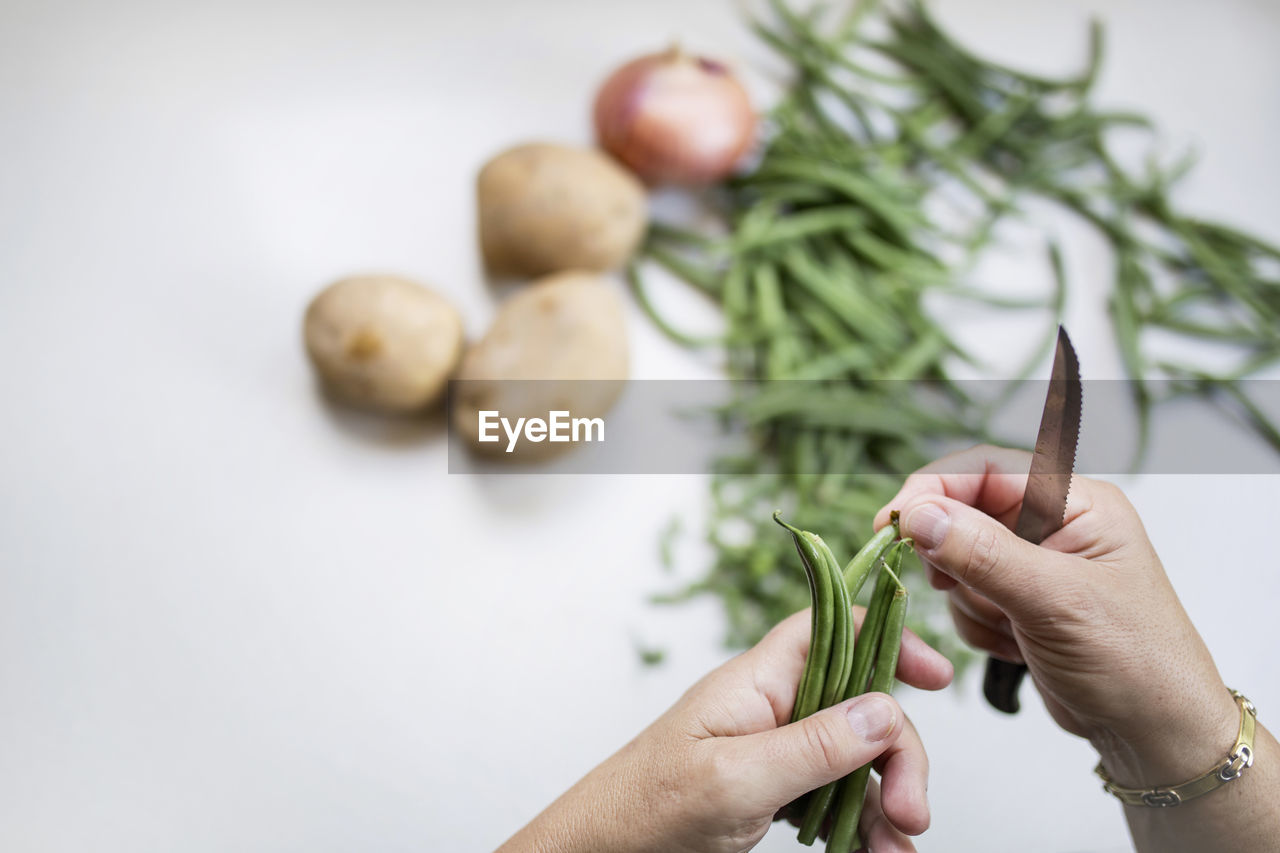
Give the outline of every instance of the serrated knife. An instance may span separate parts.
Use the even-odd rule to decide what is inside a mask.
[[[1014,531],[1022,539],[1037,545],[1063,526],[1069,489],[1077,450],[1082,410],[1082,389],[1077,356],[1064,328],[1059,326],[1054,360],[1027,483]],[[1026,666],[993,658],[988,658],[983,685],[984,694],[992,706],[1005,713],[1016,713],[1020,707],[1018,691],[1027,670]]]

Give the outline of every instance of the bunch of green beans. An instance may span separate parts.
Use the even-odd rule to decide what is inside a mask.
[[[751,26],[792,72],[793,83],[769,115],[767,143],[754,170],[728,182],[715,195],[723,229],[652,227],[641,261],[628,271],[639,302],[663,331],[685,346],[723,348],[730,378],[750,381],[730,412],[750,433],[750,451],[717,460],[708,537],[716,558],[701,579],[658,600],[675,601],[709,592],[725,605],[730,646],[751,645],[784,616],[807,605],[807,585],[774,569],[786,555],[767,528],[769,511],[780,505],[805,529],[824,530],[835,553],[858,552],[876,511],[891,499],[903,475],[933,458],[942,443],[988,441],[993,409],[971,399],[951,377],[960,362],[995,378],[1023,378],[1045,362],[1070,289],[1062,257],[1047,234],[1047,292],[1014,299],[994,297],[962,282],[1003,221],[1024,217],[1028,201],[1049,200],[1094,226],[1115,250],[1116,272],[1109,302],[1116,342],[1131,383],[1142,448],[1152,407],[1175,396],[1198,395],[1223,407],[1280,451],[1280,432],[1247,392],[1244,380],[1280,362],[1280,249],[1248,233],[1179,211],[1172,193],[1189,160],[1163,166],[1152,157],[1144,172],[1124,168],[1111,153],[1108,136],[1116,129],[1147,127],[1145,116],[1100,109],[1091,95],[1102,59],[1102,29],[1091,28],[1087,63],[1079,73],[1057,79],[1025,73],[986,59],[958,43],[914,0],[855,3],[843,20],[831,21],[821,6],[801,13],[782,0],[773,0],[772,19]],[[950,337],[938,300],[961,299],[996,310],[1031,310],[1043,316],[1044,336],[1018,365],[981,366]],[[662,267],[716,301],[726,318],[726,333],[712,340],[692,335],[659,313],[649,300],[643,273],[652,266]],[[965,653],[944,624],[941,599],[923,588],[910,626],[963,667]],[[1159,355],[1196,353],[1179,341],[1208,341],[1239,356],[1225,369]]]
[[[1128,169],[1113,155],[1108,137],[1117,127],[1151,131],[1150,119],[1138,113],[1101,110],[1090,99],[1102,58],[1103,31],[1095,21],[1090,31],[1089,61],[1081,74],[1058,80],[1024,73],[979,57],[946,34],[921,2],[910,2],[900,13],[886,15],[891,35],[883,40],[856,36],[846,45],[846,55],[861,48],[889,59],[906,71],[911,84],[897,89],[909,105],[902,110],[911,156],[934,161],[939,170],[964,177],[967,186],[1001,187],[999,200],[987,189],[979,191],[989,222],[1013,212],[1023,199],[1040,198],[1054,202],[1096,228],[1115,251],[1115,275],[1109,305],[1114,333],[1139,415],[1138,461],[1144,452],[1154,405],[1187,394],[1200,394],[1236,413],[1243,409],[1246,424],[1273,447],[1280,451],[1280,432],[1248,396],[1242,381],[1280,362],[1280,248],[1234,227],[1185,214],[1174,202],[1171,192],[1194,164],[1189,156],[1164,166],[1151,154],[1140,172]],[[1159,356],[1146,342],[1158,336],[1166,340],[1162,352],[1186,352],[1189,341],[1211,342],[1225,351],[1234,364],[1221,370]],[[882,89],[879,96],[899,100]],[[945,145],[947,157],[936,156]]]
[[[905,541],[898,540],[897,514],[855,556],[842,573],[831,552],[819,536],[786,523],[775,512],[774,520],[787,529],[801,558],[811,592],[811,644],[797,692],[792,721],[868,691],[891,692],[907,613],[907,592],[899,577]],[[824,786],[791,804],[791,813],[800,817],[799,841],[812,846],[824,822],[830,819],[827,853],[847,853],[861,846],[858,829],[871,769],[867,763],[843,779]],[[861,631],[854,634],[851,604],[864,584],[878,568],[878,574]]]

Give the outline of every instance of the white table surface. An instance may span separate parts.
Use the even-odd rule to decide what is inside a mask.
[[[656,534],[674,511],[687,514],[682,564],[696,569],[707,484],[701,477],[450,478],[440,424],[395,427],[328,409],[317,395],[300,348],[300,313],[318,287],[347,272],[383,268],[422,278],[453,298],[478,336],[494,311],[473,240],[472,176],[493,151],[525,139],[589,140],[588,102],[601,77],[621,60],[679,38],[689,46],[750,64],[759,55],[732,4],[683,0],[400,2],[4,2],[0,6],[0,720],[0,849],[17,853],[205,851],[457,851],[490,849],[667,706],[696,677],[726,657],[714,603],[655,610],[645,597],[674,583],[657,568]],[[1280,7],[1271,2],[941,0],[940,16],[982,49],[1050,72],[1070,69],[1082,54],[1086,13],[1105,10],[1112,38],[1100,95],[1114,106],[1140,106],[1158,117],[1171,151],[1193,143],[1204,156],[1183,197],[1190,206],[1280,238],[1275,142],[1280,136]],[[1087,745],[1057,731],[1034,699],[1017,719],[1002,718],[981,703],[976,676],[945,695],[902,694],[931,751],[934,824],[921,851],[1114,851],[1128,846],[1119,807],[1098,790]],[[1272,649],[1277,646],[1276,477],[1160,477],[1129,484],[1170,574],[1229,682],[1251,694],[1268,721],[1280,706]],[[1073,273],[1098,285],[1078,288],[1067,317],[1078,345],[1095,353],[1091,375],[1119,375],[1102,312],[1106,256],[1097,240],[1064,226]],[[715,371],[665,341],[629,306],[636,376],[705,376]],[[648,671],[635,661],[636,637],[668,646],[668,665]],[[758,849],[795,850],[794,835],[777,830]],[[979,343],[994,333],[974,319],[960,334]]]

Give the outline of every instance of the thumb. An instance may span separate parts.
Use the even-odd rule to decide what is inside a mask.
[[[1033,544],[1020,538],[996,519],[959,501],[937,495],[927,495],[912,500],[900,511],[902,536],[912,538],[920,556],[945,573],[981,593],[1011,616],[1026,614],[1042,601],[1050,585],[1074,573],[1061,571],[1068,559],[1066,555]]]
[[[785,726],[764,732],[725,739],[720,746],[730,753],[725,756],[734,770],[737,788],[772,808],[777,808],[806,793],[845,776],[873,759],[890,747],[903,726],[904,715],[896,701],[884,693],[869,693],[841,703]]]

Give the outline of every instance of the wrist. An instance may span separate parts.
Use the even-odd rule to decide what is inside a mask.
[[[643,828],[636,825],[632,807],[637,799],[628,789],[631,775],[628,759],[636,748],[634,740],[582,778],[498,849],[496,853],[637,853],[645,848],[636,845],[636,839],[643,837]]]
[[[1143,709],[1126,722],[1124,730],[1108,729],[1100,731],[1090,738],[1103,766],[1113,781],[1125,787],[1161,787],[1175,785],[1200,774],[1223,759],[1233,745],[1239,728],[1240,710],[1230,692],[1222,685],[1190,696],[1171,690],[1166,701]]]

